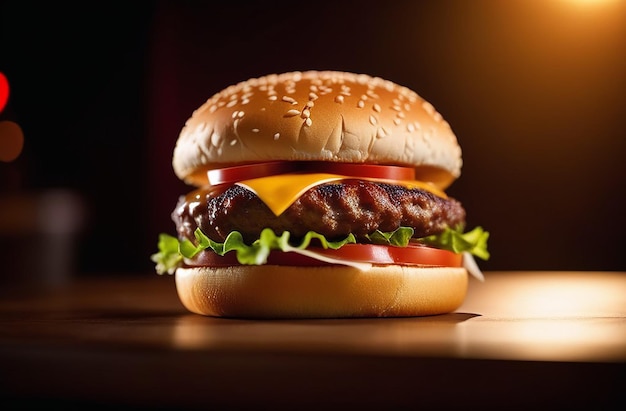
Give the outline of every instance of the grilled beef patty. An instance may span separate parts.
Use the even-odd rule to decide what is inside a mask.
[[[269,227],[278,235],[289,230],[292,239],[302,237],[309,231],[315,231],[331,239],[340,239],[352,232],[359,240],[378,229],[384,232],[392,231],[401,226],[414,228],[416,238],[438,233],[449,227],[465,223],[465,211],[460,202],[451,198],[445,199],[420,189],[409,189],[402,186],[358,180],[344,180],[338,183],[323,184],[310,189],[279,216],[274,215],[256,194],[238,185],[222,188],[199,189],[180,199],[172,215],[180,238],[195,239],[193,233],[198,226],[210,239],[222,242],[230,232],[236,230],[241,232],[246,242],[255,241],[263,229]]]

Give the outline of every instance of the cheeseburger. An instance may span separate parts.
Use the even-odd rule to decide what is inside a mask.
[[[177,235],[160,235],[157,253],[152,256],[157,272],[175,274],[176,289],[183,305],[192,312],[209,316],[259,318],[321,318],[421,316],[452,312],[463,302],[468,286],[468,274],[483,278],[472,256],[488,259],[487,233],[479,227],[465,231],[465,208],[443,191],[461,174],[461,150],[452,129],[432,105],[407,88],[379,78],[344,72],[310,71],[269,75],[244,81],[217,93],[196,110],[183,127],[174,150],[172,164],[177,177],[196,188],[180,198],[172,214]]]

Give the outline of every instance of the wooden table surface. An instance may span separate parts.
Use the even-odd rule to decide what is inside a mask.
[[[626,404],[626,272],[516,272],[486,272],[486,283],[471,280],[467,300],[456,312],[446,315],[417,318],[307,320],[252,320],[209,318],[186,312],[177,298],[173,277],[153,274],[103,277],[77,280],[62,289],[36,294],[3,294],[0,303],[0,405],[64,405],[174,409],[320,409],[388,409],[443,408],[524,409],[541,405],[559,409],[586,406],[596,409],[619,409]]]

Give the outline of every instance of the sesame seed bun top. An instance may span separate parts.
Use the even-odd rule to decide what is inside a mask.
[[[460,175],[462,161],[460,148],[451,127],[430,104],[410,89],[383,79],[362,74],[327,71],[309,71],[275,74],[248,80],[229,87],[213,96],[194,112],[182,129],[173,154],[173,168],[179,178],[192,185],[200,186],[208,183],[206,170],[242,164],[280,160],[323,161],[394,165],[415,167],[418,179],[430,181],[444,189]]]

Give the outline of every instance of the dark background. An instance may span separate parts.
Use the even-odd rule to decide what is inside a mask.
[[[490,231],[491,260],[480,264],[486,270],[626,270],[625,241],[626,132],[626,1],[608,0],[592,3],[574,0],[380,1],[334,1],[307,2],[262,1],[194,2],[99,2],[78,3],[15,1],[0,1],[0,68],[11,84],[10,100],[0,119],[18,122],[24,131],[25,145],[22,155],[13,163],[0,163],[2,197],[32,195],[61,189],[78,195],[82,207],[74,263],[76,273],[152,273],[149,255],[155,251],[158,232],[174,232],[169,215],[179,196],[191,189],[175,178],[170,164],[173,147],[186,118],[211,95],[232,84],[269,73],[313,69],[343,70],[379,76],[415,90],[437,108],[452,126],[463,149],[464,165],[461,177],[447,192],[462,201],[467,211],[469,226],[481,225]],[[37,258],[39,250],[31,245],[21,258]],[[4,244],[13,242],[14,233],[4,233]]]

